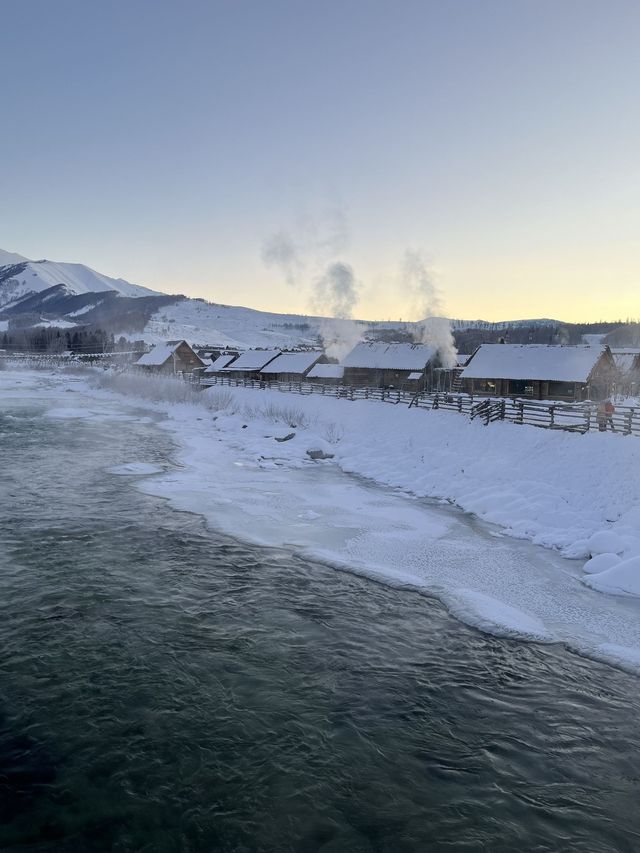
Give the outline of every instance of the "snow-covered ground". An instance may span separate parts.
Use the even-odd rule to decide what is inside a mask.
[[[387,583],[406,585],[439,597],[455,616],[486,631],[519,638],[562,642],[586,654],[640,670],[640,534],[640,440],[611,434],[573,435],[502,423],[486,427],[449,412],[430,412],[375,402],[358,402],[245,389],[212,389],[204,392],[196,403],[159,401],[146,404],[168,416],[164,424],[177,441],[176,469],[159,474],[132,461],[113,473],[136,478],[141,489],[169,500],[177,508],[202,514],[214,528],[266,546],[287,547],[345,569],[366,574]],[[105,405],[140,404],[143,378],[103,378],[101,390],[61,377],[53,381],[77,389],[73,401],[52,406],[51,417],[100,417]],[[0,387],[10,390],[14,378],[39,374],[0,373]],[[166,397],[189,400],[189,388],[176,386]],[[159,396],[153,384],[143,394],[147,399]],[[308,451],[321,451],[326,458],[312,460]],[[113,392],[116,387],[133,395],[125,398]]]
[[[273,347],[285,348],[300,345],[316,345],[320,331],[329,324],[352,340],[355,326],[360,337],[370,325],[349,320],[328,320],[324,318],[299,315],[270,313],[242,307],[220,305],[192,299],[186,299],[163,307],[152,316],[141,335],[149,343],[160,343],[170,339],[184,339],[193,344],[208,344],[241,349]]]

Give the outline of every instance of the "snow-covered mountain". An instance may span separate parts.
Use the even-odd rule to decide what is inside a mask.
[[[46,260],[32,261],[17,254],[0,250],[0,308],[4,308],[29,295],[43,292],[57,285],[64,285],[68,294],[81,294],[113,291],[122,296],[136,297],[158,295],[158,292],[129,282],[123,279],[115,279],[97,272],[82,264],[57,262]]]

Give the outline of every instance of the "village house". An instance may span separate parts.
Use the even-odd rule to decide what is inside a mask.
[[[472,395],[526,397],[539,400],[552,399],[576,402],[589,399],[598,400],[610,394],[616,378],[616,367],[611,352],[607,346],[566,346],[535,344],[524,345],[506,344],[483,344],[476,351],[463,370],[461,376],[463,390]]]
[[[422,344],[371,342],[361,342],[343,359],[344,375],[344,384],[359,387],[397,388],[415,390],[423,390],[431,385],[433,368],[437,366],[437,351],[435,347]]]
[[[283,352],[265,366],[260,373],[261,378],[268,381],[274,380],[282,382],[303,382],[310,370],[317,364],[326,359],[323,352],[315,351],[304,351],[302,352]]]
[[[242,353],[226,367],[222,368],[219,375],[225,376],[232,379],[259,379],[261,373],[267,365],[281,354],[281,350],[248,350]]]
[[[344,369],[343,365],[332,363],[317,363],[307,374],[307,381],[315,383],[331,385],[337,385],[342,384],[344,373]]]
[[[636,396],[640,391],[640,348],[612,348],[611,351],[618,373],[618,379],[616,385],[616,391],[631,396]]]
[[[186,341],[178,340],[156,345],[149,352],[142,355],[134,365],[148,372],[167,374],[190,373],[197,369],[204,368],[205,364]]]

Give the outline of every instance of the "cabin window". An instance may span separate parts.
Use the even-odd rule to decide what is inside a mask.
[[[474,386],[474,390],[479,393],[496,394],[496,381],[487,379],[481,379],[475,381]]]
[[[534,397],[534,387],[533,380],[510,380],[509,385],[509,393],[512,395]]]
[[[575,391],[575,384],[571,382],[550,381],[549,384],[549,395],[556,397],[574,397]]]

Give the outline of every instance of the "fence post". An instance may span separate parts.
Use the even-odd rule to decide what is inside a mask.
[[[439,407],[439,396],[437,392],[434,396],[432,405],[432,409],[438,409]]]
[[[506,411],[506,402],[503,398],[500,404],[500,419],[503,420],[505,419]]]
[[[549,405],[550,423],[550,427],[553,427],[555,424],[555,406],[551,405],[550,407]]]
[[[632,407],[629,412],[627,418],[628,421],[626,433],[627,435],[632,434],[632,427],[633,419],[635,411],[634,407]]]

